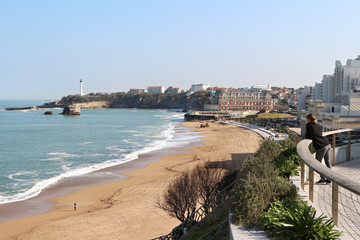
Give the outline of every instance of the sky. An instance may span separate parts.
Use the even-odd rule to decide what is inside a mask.
[[[324,74],[333,74],[336,59],[345,64],[347,59],[353,59],[360,55],[360,24],[359,19],[360,1],[305,0],[299,1],[221,0],[130,0],[126,1],[116,0],[35,0],[31,1],[1,0],[0,5],[0,99],[44,99],[55,100],[67,95],[79,93],[79,80],[83,80],[85,93],[96,92],[114,92],[127,91],[131,88],[145,88],[153,85],[174,86],[187,90],[195,83],[208,83],[212,86],[241,88],[255,84],[269,84],[273,86],[299,87],[320,82]]]

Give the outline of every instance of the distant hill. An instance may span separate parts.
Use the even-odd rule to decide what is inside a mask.
[[[154,109],[170,109],[199,110],[203,110],[204,104],[210,103],[210,93],[204,92],[197,92],[188,97],[185,93],[171,94],[140,94],[118,93],[107,94],[88,96],[70,95],[62,98],[60,101],[45,103],[42,107],[52,108],[53,107],[64,107],[75,104],[80,104],[84,108],[92,108],[96,107],[101,108],[107,107],[108,108],[131,108]]]

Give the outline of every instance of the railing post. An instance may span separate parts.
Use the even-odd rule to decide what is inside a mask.
[[[347,161],[350,161],[351,159],[351,133],[349,130],[348,135],[348,139],[347,154]]]
[[[309,168],[309,198],[311,202],[313,202],[313,198],[314,186],[314,170],[311,168]]]
[[[335,166],[335,155],[336,139],[336,134],[332,134],[332,166]]]
[[[338,226],[338,183],[337,185],[334,181],[332,184],[332,216],[334,224]]]
[[[304,186],[305,172],[305,165],[303,161],[301,161],[301,164],[300,177],[301,188],[304,190]]]

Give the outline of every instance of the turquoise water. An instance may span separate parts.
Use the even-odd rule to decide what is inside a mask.
[[[0,203],[4,203],[22,200],[38,195],[43,189],[57,182],[63,178],[80,175],[133,160],[137,158],[139,154],[163,148],[172,144],[176,145],[187,143],[189,139],[172,140],[174,135],[174,124],[183,120],[183,114],[164,110],[114,109],[82,109],[81,116],[73,117],[58,115],[63,109],[51,109],[55,115],[43,115],[45,110],[6,111],[0,110]],[[0,100],[0,109],[6,107],[21,107],[33,105],[40,105],[45,101],[10,101]]]

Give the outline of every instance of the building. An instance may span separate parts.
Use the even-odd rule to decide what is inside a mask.
[[[360,127],[360,55],[355,59],[348,59],[346,65],[342,65],[338,59],[335,64],[334,74],[323,75],[321,84],[315,84],[315,90],[312,92],[316,95],[309,101],[307,109],[301,113],[301,124],[303,129],[306,124],[306,115],[309,113],[313,113],[317,118],[319,123],[323,128],[324,131],[342,128],[349,128]]]
[[[147,93],[164,93],[165,91],[164,87],[162,86],[150,86],[148,87],[147,88]]]
[[[312,99],[322,99],[323,97],[323,84],[321,83],[315,83],[315,85],[313,89],[312,90]]]
[[[306,86],[303,88],[299,88],[296,93],[298,97],[297,96],[298,102],[298,106],[297,104],[298,110],[298,115],[297,117],[299,121],[301,118],[301,111],[308,111],[308,104],[312,97],[313,87],[311,86]]]
[[[259,111],[263,109],[267,111],[273,110],[273,102],[271,94],[269,91],[264,91],[252,89],[236,89],[231,88],[227,89],[220,89],[216,90],[216,94],[212,99],[212,105],[219,105],[219,110],[224,111]]]
[[[129,91],[130,94],[142,94],[147,93],[147,89],[142,89],[130,88]]]
[[[207,82],[206,84],[200,83],[202,84],[193,84],[191,87],[190,91],[193,93],[200,91],[206,91],[210,86]]]
[[[171,86],[167,88],[165,92],[167,94],[176,94],[181,92],[182,91],[178,88]]]
[[[334,90],[333,88],[334,78],[335,80],[334,75],[323,75],[322,84],[322,92],[323,90],[322,99],[325,102],[332,102],[333,100]]]
[[[256,89],[266,91],[271,91],[272,89],[271,90],[271,85],[265,84],[253,84],[255,85],[251,86],[251,89]]]

